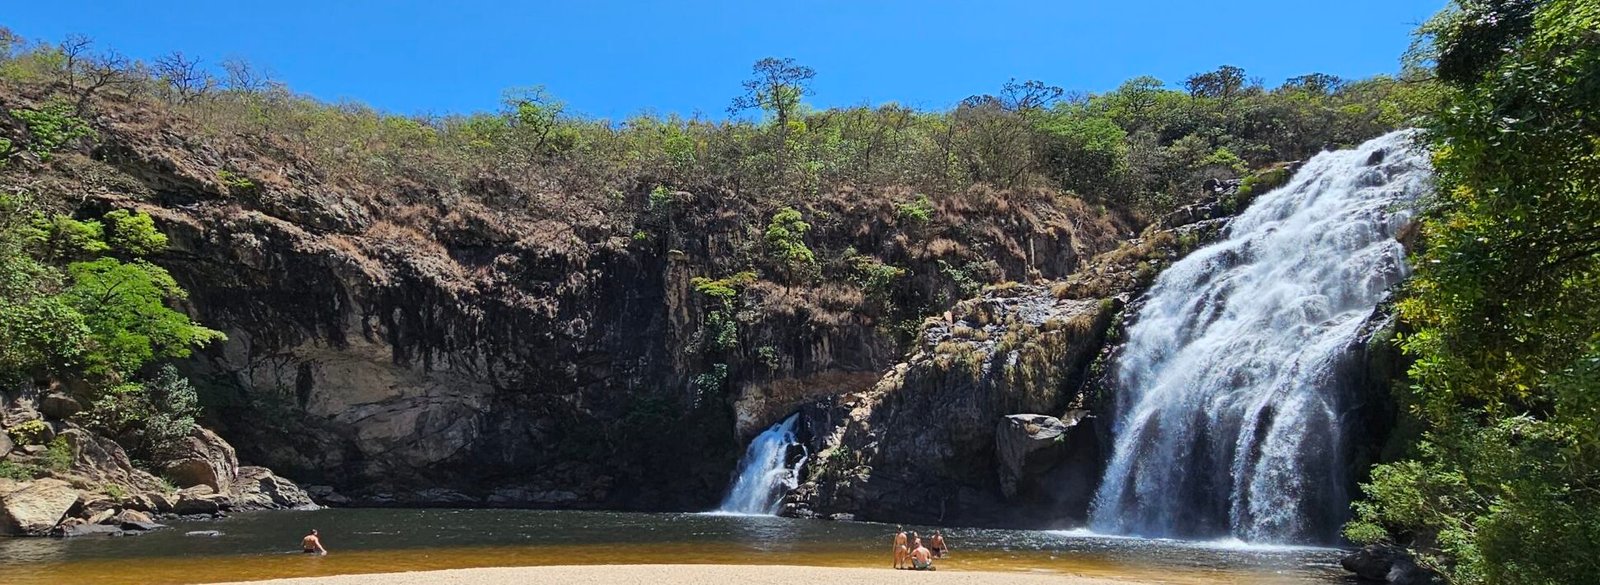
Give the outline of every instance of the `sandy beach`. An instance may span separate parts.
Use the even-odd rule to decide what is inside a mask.
[[[737,583],[741,585],[792,585],[796,583],[827,583],[831,585],[867,585],[917,583],[948,585],[1127,585],[1138,582],[1050,574],[962,571],[913,572],[883,569],[748,565],[596,565],[592,566],[556,566],[465,569],[284,579],[247,582],[253,585],[492,585],[515,584],[608,585],[699,585],[709,583]]]

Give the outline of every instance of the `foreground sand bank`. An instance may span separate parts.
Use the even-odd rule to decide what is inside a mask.
[[[829,585],[927,584],[948,585],[1125,585],[1138,582],[1062,575],[948,570],[932,572],[917,572],[882,569],[752,565],[596,565],[592,566],[562,566],[483,568],[283,579],[248,582],[252,585],[490,585],[517,584],[626,585],[697,585],[711,583],[747,585],[793,585],[797,583],[825,583]]]

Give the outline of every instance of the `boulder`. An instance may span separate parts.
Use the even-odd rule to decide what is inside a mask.
[[[54,479],[42,479],[23,483],[18,487],[0,495],[0,535],[31,536],[47,535],[62,520],[78,501],[80,493],[67,482]]]
[[[219,537],[224,536],[222,532],[214,530],[204,530],[202,531],[190,531],[185,533],[185,536],[190,537]]]
[[[15,446],[8,433],[0,431],[0,458],[3,458],[8,455],[14,450]]]
[[[232,508],[232,501],[229,496],[216,493],[208,485],[200,485],[180,490],[177,495],[177,499],[173,506],[172,512],[179,515],[214,515]]]
[[[112,524],[111,520],[116,514],[116,510],[112,509],[103,509],[96,512],[92,512],[85,518],[85,522],[89,524]]]
[[[292,482],[276,475],[268,468],[247,466],[240,468],[230,493],[233,509],[241,510],[262,509],[314,509],[318,507],[303,489]]]
[[[129,492],[154,490],[162,487],[161,481],[150,474],[134,467],[126,452],[111,439],[99,436],[69,423],[59,434],[69,445],[73,454],[72,473],[75,481],[81,485],[117,485]]]
[[[138,511],[130,510],[124,510],[111,518],[110,523],[117,525],[123,530],[142,532],[163,528],[167,527],[153,521],[150,516]]]
[[[1401,547],[1380,544],[1367,546],[1347,554],[1341,558],[1341,566],[1363,580],[1394,585],[1424,585],[1438,582],[1435,573],[1417,565],[1408,551]]]
[[[82,404],[67,394],[60,392],[52,392],[40,398],[38,407],[39,411],[49,417],[59,420],[66,420],[84,409]]]
[[[166,465],[165,474],[181,488],[188,488],[202,485],[209,486],[218,493],[229,492],[233,478],[239,473],[238,459],[234,448],[210,430],[197,427],[194,433],[185,440],[183,449],[180,455]]]

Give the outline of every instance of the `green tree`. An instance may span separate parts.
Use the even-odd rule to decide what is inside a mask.
[[[788,282],[793,282],[801,275],[808,273],[815,265],[815,257],[813,251],[806,245],[804,238],[811,228],[810,224],[805,222],[800,212],[794,208],[786,207],[773,215],[764,234],[768,255]]]
[[[1393,539],[1411,546],[1458,583],[1600,583],[1600,415],[1600,131],[1592,114],[1600,109],[1600,4],[1587,0],[1461,0],[1422,28],[1438,73],[1451,86],[1446,105],[1429,124],[1429,137],[1436,151],[1437,193],[1422,226],[1426,244],[1399,310],[1416,331],[1404,339],[1404,349],[1416,358],[1408,401],[1427,428],[1411,458],[1377,467],[1347,534],[1362,541]]]

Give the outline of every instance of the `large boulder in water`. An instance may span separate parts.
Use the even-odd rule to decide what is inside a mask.
[[[1403,548],[1391,545],[1369,545],[1341,557],[1341,566],[1363,580],[1398,585],[1423,585],[1437,582],[1436,575],[1431,571],[1416,564],[1410,553]]]
[[[0,479],[0,535],[25,536],[39,536],[48,534],[56,525],[60,523],[78,501],[80,492],[66,482],[54,479],[42,479],[20,483]]]

